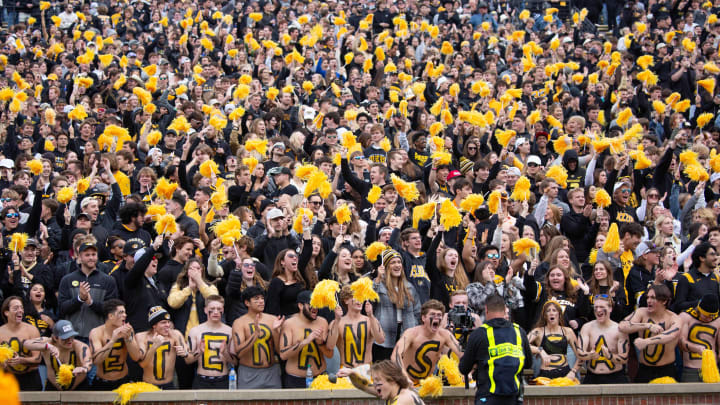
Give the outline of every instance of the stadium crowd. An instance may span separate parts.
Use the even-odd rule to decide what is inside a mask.
[[[703,351],[718,353],[720,216],[720,97],[715,85],[720,69],[720,1],[691,0],[557,3],[462,0],[340,1],[4,1],[0,57],[0,190],[2,324],[0,342],[11,350],[3,366],[28,390],[111,390],[128,381],[146,381],[164,389],[227,388],[231,369],[239,388],[305,387],[308,373],[317,378],[335,364],[347,369],[391,358],[373,369],[375,378],[391,377],[397,365],[413,384],[431,376],[444,353],[457,356],[461,372],[469,373],[477,354],[472,330],[484,324],[487,300],[503,297],[509,319],[525,329],[537,376],[578,378],[590,384],[650,381],[661,376],[699,382]],[[331,282],[338,282],[337,307],[311,305]],[[359,300],[356,292],[370,285],[378,300]],[[74,366],[69,379],[59,378],[66,364]],[[490,385],[487,378],[476,376],[479,390]],[[388,399],[401,395],[377,388]],[[401,378],[392,387],[408,388]]]

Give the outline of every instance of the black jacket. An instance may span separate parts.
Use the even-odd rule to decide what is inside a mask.
[[[267,233],[264,233],[255,240],[255,245],[253,253],[253,257],[257,257],[267,268],[274,268],[274,262],[279,253],[285,249],[289,249],[296,250],[300,244],[298,240],[290,234],[279,237],[268,237]],[[298,266],[302,271],[302,267]]]
[[[488,348],[488,333],[484,326],[476,329],[470,334],[464,354],[459,363],[459,371],[467,376],[472,368],[477,365],[475,378],[477,386],[476,397],[476,403],[480,403],[479,399],[490,395],[490,380],[488,363],[490,359]],[[488,326],[492,327],[496,345],[506,343],[516,344],[516,334],[513,324],[502,318],[495,318],[485,322]],[[519,367],[515,364],[512,371],[518,374],[524,369],[532,369],[532,352],[525,331],[518,327],[521,339],[524,358],[517,358],[520,362]],[[513,382],[512,375],[505,375],[498,379],[498,366],[502,364],[496,361],[496,371],[495,375],[498,395],[502,390],[505,396],[516,396],[520,393],[519,388]],[[508,357],[496,359],[505,361]],[[512,382],[505,385],[501,382]]]
[[[673,308],[674,312],[679,313],[688,309],[696,305],[705,294],[711,294],[716,296],[720,296],[719,287],[720,281],[713,271],[706,275],[702,274],[697,268],[694,267],[684,274],[684,277],[679,277]]]
[[[67,275],[61,280],[58,292],[58,298],[60,310],[60,316],[64,319],[71,321],[75,329],[81,337],[88,337],[91,330],[103,323],[103,304],[106,300],[118,297],[115,281],[112,277],[96,269],[87,276],[79,269]],[[87,281],[90,285],[90,294],[93,304],[89,306],[79,300],[79,283]]]
[[[176,281],[178,276],[181,272],[184,264],[179,262],[173,259],[171,259],[158,271],[157,278],[159,282],[159,288],[164,291],[169,292],[171,287]]]
[[[584,216],[582,212],[578,213],[574,212],[571,206],[570,211],[563,214],[560,225],[562,234],[566,236],[571,241],[576,253],[577,260],[582,263],[586,261],[594,242],[597,229],[593,233],[593,227],[589,218]]]
[[[127,274],[124,281],[124,290],[133,296],[126,297],[127,321],[132,325],[136,333],[149,330],[148,316],[148,312],[151,307],[158,306],[166,306],[167,291],[160,289],[160,284],[153,278],[149,279],[145,276],[145,272],[152,260],[156,252],[152,247],[148,247],[143,254],[135,263],[133,267]]]

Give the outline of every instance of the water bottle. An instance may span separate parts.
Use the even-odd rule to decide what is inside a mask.
[[[234,368],[231,368],[229,375],[229,390],[237,390],[237,376],[236,372]]]
[[[308,365],[306,373],[306,388],[310,388],[313,381],[313,373],[310,365]]]

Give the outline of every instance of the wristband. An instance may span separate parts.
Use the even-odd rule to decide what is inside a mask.
[[[45,349],[43,350],[48,350],[49,346],[49,345],[46,341]]]

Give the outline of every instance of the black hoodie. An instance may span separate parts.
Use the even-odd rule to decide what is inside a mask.
[[[562,165],[568,171],[567,186],[568,190],[578,187],[583,188],[585,183],[584,182],[584,178],[586,173],[584,169],[580,167],[579,162],[577,151],[573,149],[568,149],[564,154],[562,160]],[[570,170],[569,163],[574,160],[576,162],[576,166],[574,170]]]

